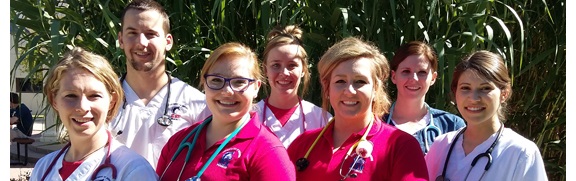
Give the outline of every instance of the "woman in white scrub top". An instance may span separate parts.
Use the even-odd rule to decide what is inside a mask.
[[[455,67],[451,88],[459,111],[467,123],[467,127],[437,137],[425,158],[427,163],[430,180],[456,180],[460,181],[471,180],[475,181],[479,180],[536,181],[548,180],[546,174],[542,158],[538,148],[533,142],[523,137],[504,125],[504,112],[506,104],[512,93],[510,78],[502,57],[494,53],[486,51],[478,51],[467,57]]]
[[[141,156],[114,139],[107,129],[107,125],[116,113],[120,105],[120,100],[124,96],[117,75],[105,58],[79,48],[75,48],[63,56],[56,66],[51,69],[44,87],[44,93],[52,107],[58,114],[61,121],[68,132],[70,142],[62,149],[51,153],[43,157],[36,163],[31,176],[30,180],[147,180],[158,180],[158,177],[150,164]]]
[[[257,103],[257,111],[262,120],[262,123],[275,133],[282,143],[287,148],[295,138],[306,131],[324,127],[332,115],[314,104],[302,99],[302,96],[306,93],[310,78],[310,72],[308,64],[307,55],[302,43],[302,30],[293,24],[285,27],[279,26],[274,28],[268,35],[268,42],[263,53],[263,66],[270,88],[268,97],[262,100]]]

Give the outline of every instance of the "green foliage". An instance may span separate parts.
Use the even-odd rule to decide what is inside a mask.
[[[565,0],[555,1],[479,0],[392,0],[388,1],[370,0],[359,1],[327,0],[304,1],[298,0],[224,1],[158,0],[169,12],[172,32],[176,44],[168,54],[167,65],[174,75],[194,86],[199,84],[199,73],[204,61],[211,51],[225,42],[239,41],[262,53],[268,31],[275,25],[299,24],[305,32],[303,39],[309,55],[313,74],[309,92],[305,98],[319,105],[321,100],[320,89],[315,64],[330,45],[348,36],[358,36],[375,43],[388,58],[392,58],[394,51],[403,43],[413,40],[428,41],[436,50],[439,56],[439,78],[427,95],[427,101],[431,106],[457,113],[452,103],[449,86],[455,64],[464,56],[476,50],[489,50],[503,55],[513,78],[513,97],[509,105],[509,116],[506,125],[535,142],[540,148],[550,180],[565,180],[566,152],[566,4]],[[17,61],[11,72],[12,76],[18,66],[26,66],[29,71],[46,73],[45,68],[52,66],[65,51],[73,46],[81,46],[108,57],[119,74],[125,71],[124,55],[116,43],[117,34],[120,29],[120,12],[128,0],[79,0],[62,2],[51,0],[11,0],[11,28],[17,52]],[[391,97],[395,95],[393,85],[388,83]]]

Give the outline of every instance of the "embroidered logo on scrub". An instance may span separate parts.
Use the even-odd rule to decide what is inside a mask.
[[[186,105],[181,105],[177,103],[171,103],[169,106],[167,114],[171,116],[169,117],[174,120],[175,119],[180,119],[182,115],[188,112],[188,109]]]
[[[235,158],[239,158],[241,156],[241,152],[239,149],[235,148],[230,148],[225,150],[224,150],[217,164],[218,166],[225,169],[228,168],[228,164]]]

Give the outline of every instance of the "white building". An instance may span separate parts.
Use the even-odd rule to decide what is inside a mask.
[[[17,68],[13,70],[14,66],[17,60],[16,57],[16,53],[13,47],[13,38],[11,35],[10,40],[10,70],[14,71],[14,74],[10,74],[10,91],[16,93],[20,94],[20,98],[22,103],[26,104],[32,112],[32,116],[37,116],[38,118],[36,122],[43,122],[46,124],[35,124],[33,130],[43,130],[47,128],[49,129],[42,133],[42,136],[40,141],[45,142],[58,141],[56,136],[59,129],[58,126],[51,126],[56,124],[56,116],[48,104],[44,99],[44,95],[42,92],[42,82],[35,85],[28,83],[23,85],[28,72],[24,72],[25,69],[21,66]],[[36,127],[40,125],[44,126],[38,129],[38,127]]]

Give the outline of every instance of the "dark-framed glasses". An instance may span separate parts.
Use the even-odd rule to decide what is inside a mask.
[[[241,77],[233,78],[226,78],[218,75],[206,74],[204,75],[206,86],[209,88],[213,90],[218,90],[223,89],[227,82],[229,86],[233,91],[238,92],[242,92],[246,90],[255,79],[245,78]]]

